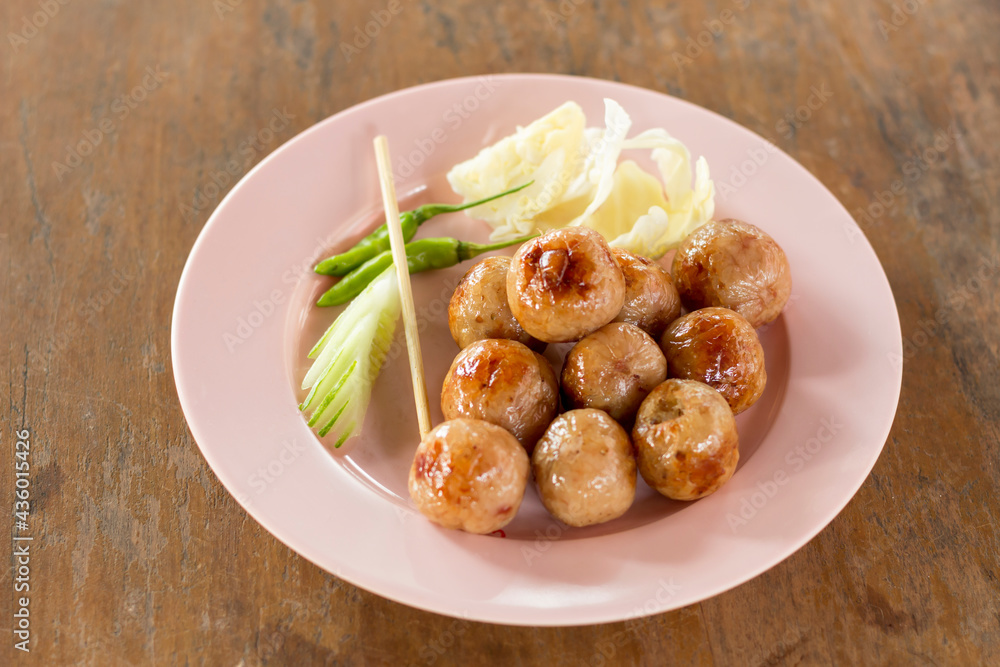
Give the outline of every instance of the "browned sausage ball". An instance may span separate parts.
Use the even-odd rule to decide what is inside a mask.
[[[661,346],[666,357],[670,377],[702,381],[715,389],[727,400],[734,414],[738,414],[753,405],[763,393],[767,380],[763,350],[755,330],[745,318],[730,309],[712,307],[692,312],[676,320],[667,330],[661,340]]]
[[[546,359],[518,342],[502,339],[488,339],[473,343],[459,353],[450,367],[442,388],[441,405],[445,419],[464,417],[484,420],[505,428],[517,438],[529,453],[557,413],[559,405],[558,385],[555,373]]]
[[[569,411],[556,418],[549,427],[533,453],[532,464],[540,496],[545,507],[554,517],[571,526],[584,526],[606,522],[624,514],[633,502],[636,485],[636,468],[631,442],[623,428],[603,411],[591,409]]]
[[[768,234],[751,224],[733,219],[708,222],[685,239],[674,257],[672,269],[674,281],[685,306],[690,310],[714,306],[730,308],[745,317],[754,328],[776,319],[788,300],[791,290],[791,277],[789,263],[783,250]]]
[[[521,445],[508,431],[490,423],[472,419],[458,419],[444,422],[431,430],[418,446],[410,471],[408,484],[410,495],[420,512],[430,520],[444,527],[473,533],[486,534],[502,528],[516,515],[523,497],[529,475],[529,459]]]
[[[739,459],[738,438],[734,417],[724,398],[712,388],[702,383],[690,380],[670,379],[653,390],[640,407],[633,433],[639,471],[646,483],[664,496],[677,500],[694,500],[713,493],[732,477]]]
[[[614,320],[632,324],[637,326],[658,339],[670,323],[681,315],[681,302],[678,292],[669,273],[658,264],[648,259],[619,248],[612,248],[612,252],[621,267],[626,283],[626,291],[625,304]]]
[[[510,307],[516,319],[527,332],[540,340],[551,343],[574,341],[612,321],[620,312],[625,300],[625,279],[608,245],[598,232],[581,227],[554,230],[523,244],[514,256],[507,279],[507,294]]]
[[[545,344],[526,333],[511,312],[507,298],[506,278],[511,262],[509,257],[496,256],[486,258],[474,265],[465,275],[454,291],[449,304],[448,315],[450,333],[461,349],[478,340],[491,339],[510,339],[524,344],[537,351],[543,350]]]
[[[667,378],[667,364],[663,354],[654,340],[640,328],[624,322],[613,322],[580,340],[566,356],[561,377],[561,385],[569,407],[602,409],[613,418],[629,425],[645,396]]]

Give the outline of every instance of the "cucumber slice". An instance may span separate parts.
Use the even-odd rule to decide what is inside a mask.
[[[393,265],[389,266],[338,316],[309,353],[314,361],[302,382],[302,388],[310,391],[299,407],[301,411],[311,410],[307,424],[317,430],[321,438],[333,432],[337,440],[334,447],[339,447],[360,430],[371,398],[371,391],[393,340],[401,311],[401,304]]]

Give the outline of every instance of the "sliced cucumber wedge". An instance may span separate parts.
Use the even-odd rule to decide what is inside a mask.
[[[308,355],[315,360],[303,379],[302,388],[310,391],[300,406],[301,411],[309,411],[308,426],[318,429],[318,436],[325,437],[331,433],[336,439],[334,447],[338,448],[361,429],[371,397],[372,389],[392,342],[401,312],[401,305],[394,269],[391,265],[353,300],[326,331]]]

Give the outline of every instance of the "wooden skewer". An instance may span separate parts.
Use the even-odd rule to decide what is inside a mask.
[[[387,137],[380,135],[374,139],[374,144],[384,206],[399,290],[410,364],[412,381],[421,439],[431,430],[431,423],[420,342],[405,247],[391,167]]]

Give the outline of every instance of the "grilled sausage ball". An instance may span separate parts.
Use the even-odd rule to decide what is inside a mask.
[[[658,339],[670,323],[680,316],[681,306],[680,298],[669,272],[653,261],[619,248],[611,249],[623,273],[626,283],[626,291],[625,304],[614,321],[626,322],[637,326]]]
[[[527,454],[515,438],[503,428],[476,419],[457,419],[444,422],[431,430],[423,439],[418,447],[410,470],[408,487],[412,499],[421,513],[432,521],[444,527],[485,535],[501,528],[511,521],[518,511],[528,481],[529,461]]]
[[[461,349],[476,341],[487,339],[510,339],[524,344],[537,351],[541,351],[546,345],[526,333],[511,312],[507,298],[506,278],[511,262],[509,257],[495,256],[484,259],[473,266],[465,275],[454,291],[449,304],[448,317],[451,335]]]
[[[608,245],[598,232],[581,227],[554,230],[523,244],[514,256],[507,278],[507,294],[510,307],[516,319],[527,332],[542,341],[553,343],[574,341],[612,321],[621,310],[625,300],[625,279]]]
[[[505,428],[517,438],[529,453],[557,413],[559,405],[558,386],[555,374],[547,360],[521,343],[503,339],[488,339],[473,343],[460,352],[452,363],[444,382],[441,398],[442,411],[446,419],[465,417],[484,420]]]
[[[609,521],[624,514],[633,502],[636,485],[636,466],[629,438],[620,425],[600,410],[582,409],[565,412],[553,421],[536,447],[532,457],[532,464],[540,496],[545,507],[554,517],[571,526],[585,526]]]
[[[738,414],[753,405],[763,393],[767,380],[763,350],[755,330],[746,319],[734,311],[725,308],[711,307],[690,313],[676,320],[667,330],[661,340],[661,346],[666,357],[670,377],[701,381],[716,389],[728,402],[734,414]]]
[[[688,236],[680,246],[674,258],[672,268],[674,281],[684,304],[689,310],[718,306],[729,308],[741,314],[756,328],[777,318],[788,300],[791,290],[790,267],[784,251],[768,234],[751,224],[735,219],[708,222]]]
[[[630,423],[646,395],[667,378],[667,362],[656,342],[645,332],[636,326],[622,322],[613,322],[580,340],[566,356],[561,377],[562,390],[568,406],[574,408],[593,408],[603,410],[619,422]]]
[[[703,383],[691,380],[670,379],[653,390],[640,407],[633,433],[639,472],[648,485],[663,495],[676,500],[694,500],[708,495],[719,489],[734,473],[739,459],[738,438],[734,417],[725,400],[718,392]]]

